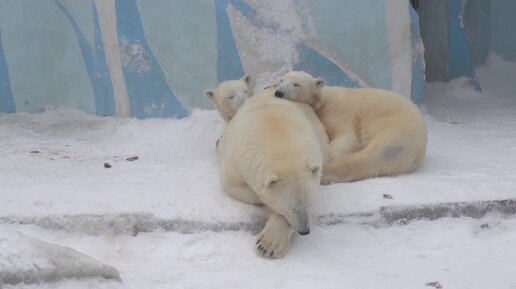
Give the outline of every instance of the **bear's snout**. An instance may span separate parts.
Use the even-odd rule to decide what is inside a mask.
[[[279,98],[282,98],[284,96],[283,92],[282,92],[278,90],[276,90],[274,95]]]
[[[297,231],[300,235],[308,235],[310,232],[310,225],[308,212],[305,206],[298,206],[294,211],[294,219],[292,225]]]

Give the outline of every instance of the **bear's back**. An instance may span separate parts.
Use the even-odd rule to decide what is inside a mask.
[[[322,149],[313,125],[298,105],[289,101],[274,97],[274,89],[269,89],[257,93],[243,104],[228,125],[227,130],[227,136],[231,152],[236,156],[246,155],[246,157],[254,160],[261,165],[265,163],[271,166],[288,170],[292,167],[306,167],[306,163],[322,163]]]

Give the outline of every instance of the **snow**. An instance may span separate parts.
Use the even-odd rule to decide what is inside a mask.
[[[424,283],[438,281],[445,288],[515,288],[516,282],[509,260],[515,259],[516,218],[490,213],[482,219],[460,218],[442,218],[435,220],[409,220],[407,225],[361,222],[360,216],[380,217],[385,207],[404,210],[420,206],[437,206],[449,203],[516,199],[516,168],[513,163],[516,150],[516,131],[512,130],[516,116],[515,78],[516,65],[491,55],[487,64],[476,71],[483,89],[482,93],[476,92],[464,78],[447,83],[427,84],[423,109],[429,132],[427,156],[422,168],[410,174],[321,187],[320,192],[312,197],[312,234],[296,238],[285,259],[271,261],[259,257],[254,253],[255,233],[260,229],[264,215],[262,208],[243,204],[226,196],[219,186],[215,144],[225,124],[214,111],[197,110],[187,119],[121,119],[92,116],[70,108],[51,108],[40,114],[0,114],[0,240],[16,230],[54,244],[69,247],[117,268],[122,278],[122,284],[101,279],[73,279],[46,284],[8,286],[4,288],[429,288]],[[131,156],[140,156],[137,161],[126,161]],[[104,168],[104,162],[110,163],[112,168]],[[393,199],[383,198],[388,193]]]
[[[295,1],[289,0],[285,1],[267,0],[251,0],[246,2],[256,13],[256,19],[249,19],[231,5],[228,5],[228,14],[231,20],[233,31],[238,49],[246,72],[253,75],[254,87],[259,89],[277,82],[279,78],[300,61],[298,47],[302,43],[317,39],[314,22],[309,12],[310,10],[307,0]]]
[[[139,43],[129,44],[129,40],[124,36],[122,36],[119,42],[120,48],[120,59],[123,67],[128,67],[133,70],[139,72],[137,73],[144,74],[150,70],[150,65],[148,61],[148,56],[143,45]]]
[[[480,220],[470,219],[442,219],[434,221],[419,221],[407,225],[379,229],[352,224],[324,227],[313,227],[311,235],[295,239],[290,253],[282,260],[267,260],[257,256],[253,251],[254,237],[245,232],[201,233],[197,234],[159,233],[142,234],[134,237],[126,235],[96,237],[51,231],[38,232],[42,238],[70,246],[95,258],[109,262],[121,272],[123,283],[109,282],[98,279],[83,281],[69,280],[49,285],[33,286],[6,286],[5,288],[212,288],[394,288],[406,289],[426,288],[425,283],[438,281],[445,288],[488,288],[509,289],[516,284],[512,261],[516,256],[514,241],[516,237],[516,219],[489,218]],[[36,228],[26,228],[25,230],[37,232]]]

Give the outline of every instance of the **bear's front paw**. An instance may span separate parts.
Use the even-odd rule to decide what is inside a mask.
[[[288,223],[285,218],[279,215],[270,216],[263,230],[260,232],[256,246],[257,253],[262,256],[268,258],[280,258],[284,256],[289,248],[293,231]]]

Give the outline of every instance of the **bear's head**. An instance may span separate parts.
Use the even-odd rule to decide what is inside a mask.
[[[290,71],[282,77],[277,85],[277,88],[275,92],[275,97],[282,98],[305,103],[316,109],[320,106],[321,100],[321,88],[325,85],[325,81],[320,78],[315,78],[311,75],[302,71]]]
[[[309,202],[309,195],[317,191],[320,182],[321,174],[321,164],[316,165],[307,165],[305,171],[292,174],[281,174],[271,173],[266,175],[262,190],[259,190],[257,194],[260,200],[273,211],[285,217],[288,222],[292,227],[296,231],[301,235],[306,235],[310,233]]]
[[[249,86],[251,79],[250,75],[244,75],[241,79],[226,81],[219,84],[215,89],[205,90],[204,94],[212,103],[226,122],[229,122],[236,113],[238,109],[248,98],[252,96],[252,92]]]

